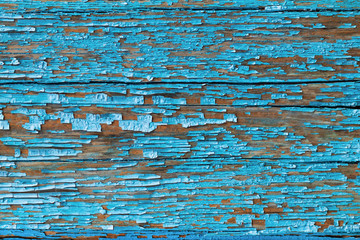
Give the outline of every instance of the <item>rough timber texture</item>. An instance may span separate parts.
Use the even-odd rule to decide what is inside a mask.
[[[259,239],[322,240],[335,237],[354,239],[360,236],[360,81],[360,3],[350,0],[265,0],[205,1],[161,0],[157,1],[75,0],[6,0],[0,2],[0,239],[220,239]]]
[[[72,11],[51,13],[46,11],[30,13],[11,13],[0,15],[0,43],[0,82],[39,82],[44,83],[67,82],[119,82],[134,83],[139,82],[206,83],[247,83],[349,81],[360,80],[360,69],[358,63],[360,59],[360,11],[332,11],[316,12],[290,11],[200,10],[181,10],[136,10],[105,12],[80,12]]]
[[[165,160],[114,162],[61,163],[47,162],[9,162],[2,164],[0,180],[5,182],[0,184],[1,198],[1,216],[0,227],[7,230],[20,229],[44,230],[45,235],[55,235],[64,230],[78,230],[93,229],[98,231],[105,230],[109,233],[113,229],[119,236],[129,230],[137,231],[162,229],[184,231],[217,231],[221,232],[230,230],[239,234],[250,233],[255,234],[260,230],[263,234],[317,232],[327,234],[359,231],[358,216],[360,207],[359,184],[357,179],[358,163],[301,163],[291,160],[279,162],[265,159],[261,160],[243,160],[235,158],[224,159],[172,160]]]
[[[196,159],[200,157],[237,157],[248,158],[305,159],[309,161],[357,161],[360,155],[360,118],[358,109],[336,108],[270,107],[188,106],[164,105],[160,104],[156,106],[108,105],[103,95],[95,97],[93,103],[89,97],[86,104],[74,104],[45,103],[41,105],[33,104],[5,104],[1,111],[0,140],[4,146],[0,151],[0,159],[13,161],[46,160],[58,160],[62,161],[96,159],[110,160],[153,159]],[[58,101],[56,95],[46,99]]]
[[[347,9],[352,10],[360,8],[357,0],[272,0],[234,0],[230,1],[224,0],[205,0],[203,1],[197,0],[119,0],[37,0],[3,0],[0,5],[1,8],[7,11],[16,12],[28,12],[45,11],[49,12],[66,11],[106,11],[117,10],[140,9],[145,9],[149,10],[160,9],[165,10],[181,8],[194,10],[201,9],[225,9],[232,10],[236,9],[247,10],[304,10],[317,11],[325,9]]]

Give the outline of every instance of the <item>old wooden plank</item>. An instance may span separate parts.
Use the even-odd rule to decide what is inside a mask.
[[[57,239],[90,240],[96,239],[106,240],[121,239],[127,240],[132,239],[137,240],[142,238],[149,239],[155,239],[157,240],[162,239],[167,240],[171,239],[192,240],[202,239],[207,240],[232,240],[235,238],[238,240],[275,240],[279,239],[294,240],[338,240],[340,236],[298,235],[290,235],[286,236],[280,235],[242,235],[230,232],[231,233],[217,232],[219,233],[200,231],[183,231],[161,230],[145,230],[135,231],[123,230],[119,231],[113,230],[78,230],[67,229],[69,230],[57,231],[52,231],[30,230],[26,231],[20,230],[5,230],[1,233],[10,233],[7,235],[1,235],[5,237],[12,235],[8,239],[22,240],[25,239]],[[358,239],[357,236],[350,236],[346,235],[341,237],[350,240],[354,240]]]
[[[289,12],[205,10],[200,11],[180,10],[169,11],[155,10],[136,10],[123,12],[99,13],[95,12],[25,13],[4,14],[0,18],[0,60],[0,83],[29,82],[55,83],[62,82],[115,82],[132,83],[136,82],[249,83],[343,81],[359,80],[360,72],[359,64],[360,52],[359,11]]]
[[[230,1],[222,0],[206,0],[202,1],[194,0],[138,0],[134,1],[112,0],[98,0],[94,1],[72,0],[3,0],[0,4],[0,9],[7,11],[12,11],[16,12],[23,11],[84,11],[103,11],[126,10],[137,8],[142,8],[150,10],[158,8],[165,10],[169,10],[178,8],[193,9],[204,9],[208,8],[215,9],[236,9],[240,8],[266,10],[287,10],[291,9],[302,10],[335,9],[359,9],[359,3],[355,0],[234,0]]]
[[[75,160],[100,159],[108,160],[145,159],[173,159],[224,156],[236,156],[246,158],[256,158],[303,159],[315,161],[325,160],[330,161],[358,161],[360,145],[359,136],[360,131],[359,110],[344,108],[264,107],[197,106],[154,105],[100,105],[95,98],[94,105],[89,98],[88,106],[74,106],[65,102],[34,106],[30,103],[21,105],[9,103],[1,106],[1,122],[0,139],[3,146],[0,150],[0,159],[5,160],[16,160],[20,161],[35,160]]]
[[[337,83],[281,84],[263,84],[259,85],[251,84],[244,85],[224,84],[133,84],[76,84],[72,85],[66,84],[55,85],[37,84],[20,84],[0,85],[0,104],[5,104],[8,106],[20,106],[56,104],[67,106],[89,106],[93,105],[113,107],[128,105],[167,106],[165,105],[182,106],[273,106],[318,107],[346,107],[355,108],[360,106],[360,82],[335,82]]]
[[[291,160],[280,163],[272,160],[243,160],[235,158],[224,159],[176,160],[152,160],[144,162],[133,161],[121,162],[104,162],[90,161],[86,163],[66,162],[43,162],[39,164],[35,162],[1,162],[0,191],[0,228],[8,230],[29,229],[42,231],[51,236],[67,231],[68,236],[79,234],[83,231],[92,234],[91,230],[99,230],[97,234],[117,233],[152,230],[195,231],[224,232],[228,231],[235,235],[247,233],[258,234],[311,234],[322,233],[328,235],[356,234],[359,230],[359,214],[360,208],[359,167],[357,163],[295,163]]]
[[[0,3],[0,144],[0,238],[77,239],[151,238],[164,239],[230,239],[244,235],[280,235],[297,234],[301,236],[285,239],[309,239],[319,236],[355,236],[360,234],[359,201],[360,118],[359,103],[360,14],[358,1],[274,0],[216,1],[149,1],[5,0]]]

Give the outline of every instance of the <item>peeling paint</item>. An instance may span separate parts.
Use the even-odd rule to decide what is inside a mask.
[[[353,240],[359,236],[359,229],[360,87],[359,3],[354,0],[338,1],[288,0],[196,1],[170,0],[164,1],[4,0],[0,5],[0,238],[9,239],[239,239],[262,239],[321,240],[342,237]]]

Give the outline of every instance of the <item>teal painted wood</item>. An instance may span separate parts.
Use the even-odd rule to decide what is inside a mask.
[[[64,234],[79,236],[81,231],[89,235],[96,233],[111,238],[111,232],[131,236],[135,231],[140,235],[168,235],[167,230],[175,234],[184,235],[185,239],[193,239],[200,235],[221,236],[236,235],[273,234],[317,232],[327,235],[355,234],[359,231],[358,219],[359,199],[358,163],[296,163],[292,160],[278,162],[273,160],[242,160],[237,158],[217,159],[208,158],[195,161],[184,160],[108,162],[91,161],[86,163],[32,162],[1,162],[1,179],[7,181],[0,184],[2,217],[0,227],[9,231],[13,229],[43,230],[48,237]],[[94,229],[87,233],[84,229]]]
[[[0,81],[4,83],[39,82],[43,83],[76,82],[110,82],[129,83],[150,82],[185,83],[253,83],[301,82],[358,81],[360,74],[358,64],[360,56],[359,11],[334,11],[330,9],[323,12],[301,11],[281,11],[201,10],[197,11],[183,10],[166,11],[162,10],[135,10],[107,12],[61,12],[11,13],[0,16],[0,43],[1,54],[0,59]]]
[[[11,106],[44,106],[47,104],[59,104],[65,106],[90,106],[95,105],[105,107],[138,106],[204,106],[252,107],[257,106],[266,107],[275,106],[280,107],[284,106],[305,107],[339,107],[356,108],[360,106],[360,97],[358,93],[360,90],[360,82],[338,82],[336,83],[311,83],[303,84],[299,83],[283,84],[248,84],[244,85],[228,84],[146,84],[76,84],[70,85],[62,84],[58,85],[36,84],[2,84],[0,87],[0,104]]]
[[[0,238],[9,239],[266,239],[331,239],[336,236],[354,239],[360,236],[359,193],[360,124],[359,99],[359,63],[360,59],[359,4],[355,1],[266,0],[226,1],[72,1],[9,0],[0,2]]]
[[[136,236],[166,236],[177,239],[180,235],[190,239],[238,236],[245,234],[312,234],[357,235],[359,134],[358,105],[347,105],[356,95],[357,83],[348,83],[265,85],[188,85],[184,84],[152,85],[124,85],[102,84],[74,85],[4,85],[0,88],[2,109],[1,115],[3,128],[0,132],[2,177],[0,181],[2,224],[4,235],[27,236],[32,235],[57,238],[69,230],[68,237],[95,236],[132,238]],[[242,100],[257,99],[259,105],[242,106]],[[328,98],[340,94],[344,101],[332,101]],[[284,106],[270,106],[280,100]],[[232,106],[235,101],[241,102]]]
[[[203,157],[229,157],[291,159],[298,161],[335,161],[356,162],[359,158],[359,134],[360,126],[358,109],[330,108],[276,107],[249,107],[175,106],[171,105],[145,106],[124,105],[120,106],[73,106],[54,104],[39,106],[7,106],[1,110],[1,126],[0,137],[3,147],[0,151],[0,159],[13,161],[58,160],[62,161],[96,159],[110,160],[153,159],[197,159]]]
[[[5,0],[1,2],[0,6],[3,10],[11,12],[17,12],[22,11],[26,12],[41,11],[55,12],[62,11],[107,11],[116,10],[143,9],[153,9],[157,8],[166,10],[169,9],[183,8],[192,9],[227,9],[231,10],[236,9],[267,10],[280,10],[299,9],[312,10],[314,11],[328,8],[331,9],[359,9],[360,7],[356,0],[279,0],[235,0],[231,1],[217,0],[218,1],[208,0],[201,1],[195,0],[146,0],[148,1],[108,0],[87,1],[81,0],[62,0],[58,1],[50,0]]]

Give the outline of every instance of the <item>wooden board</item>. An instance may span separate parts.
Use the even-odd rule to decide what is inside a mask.
[[[88,1],[80,0],[3,0],[0,5],[1,8],[9,12],[17,12],[21,11],[26,12],[47,11],[47,12],[70,11],[109,11],[118,10],[141,9],[147,9],[152,10],[159,9],[164,10],[179,9],[179,8],[195,10],[202,9],[252,10],[258,10],[279,11],[295,10],[320,11],[326,9],[336,10],[349,9],[347,10],[359,9],[360,6],[356,0],[269,0],[235,0],[231,1],[219,0],[206,0],[202,1],[196,0],[137,0],[130,1],[122,0],[92,0]]]
[[[348,0],[317,1],[313,0],[176,1],[62,0],[5,0],[0,3],[0,239],[7,239],[218,239],[261,239],[320,240],[338,238],[355,239],[360,236],[360,185],[359,181],[360,137],[360,33],[358,1]]]
[[[42,230],[49,237],[62,235],[65,228],[75,236],[82,235],[74,229],[87,229],[89,235],[95,234],[113,236],[127,237],[129,230],[143,232],[152,237],[151,231],[161,229],[167,235],[166,230],[179,233],[191,239],[191,232],[197,231],[199,235],[216,235],[216,232],[231,232],[237,234],[256,233],[260,231],[264,234],[287,232],[298,234],[306,232],[317,232],[327,234],[341,234],[358,230],[358,216],[360,208],[359,187],[357,178],[359,169],[358,164],[342,163],[294,163],[290,160],[282,162],[270,160],[243,160],[235,158],[225,159],[201,159],[196,161],[182,160],[166,160],[107,162],[90,161],[85,163],[33,162],[6,163],[1,166],[0,202],[2,219],[0,225],[4,229],[23,229]]]
[[[308,159],[329,161],[338,160],[356,161],[358,159],[359,133],[358,97],[354,92],[358,91],[358,83],[330,83],[332,84],[254,85],[187,85],[183,84],[153,85],[117,85],[105,84],[73,85],[4,85],[0,88],[1,120],[0,140],[4,146],[0,151],[2,160],[76,160],[97,159],[118,160],[122,159],[187,158],[236,156],[246,158]]]
[[[4,14],[0,19],[0,24],[6,25],[0,29],[0,47],[1,51],[0,64],[0,81],[9,83],[24,82],[58,83],[63,82],[112,82],[127,83],[150,82],[187,83],[257,83],[350,81],[359,80],[360,40],[359,21],[360,13],[356,11],[327,11],[323,12],[281,11],[201,10],[197,11],[181,10],[166,11],[162,10],[130,10],[117,12],[59,12],[53,13],[45,12]]]
[[[336,83],[315,83],[301,84],[297,83],[279,84],[164,84],[160,83],[156,84],[4,84],[0,85],[0,104],[11,106],[44,106],[48,104],[56,104],[66,106],[89,106],[93,105],[113,107],[119,107],[124,105],[143,106],[208,106],[251,107],[259,106],[264,107],[308,107],[319,108],[323,107],[332,108],[356,108],[360,106],[360,97],[358,93],[360,90],[360,82],[338,82]]]

